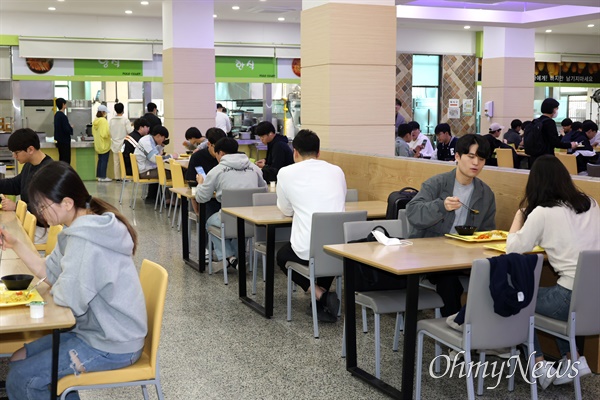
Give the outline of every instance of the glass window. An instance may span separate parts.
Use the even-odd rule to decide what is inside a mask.
[[[423,55],[413,55],[413,86],[438,86],[440,78],[439,76],[440,66],[440,56],[434,55],[435,56]]]

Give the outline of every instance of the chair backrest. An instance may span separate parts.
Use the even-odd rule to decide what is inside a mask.
[[[118,153],[120,170],[120,179],[124,180],[127,178],[126,169],[123,153],[119,151]]]
[[[185,188],[186,186],[182,166],[178,163],[172,159],[169,159],[171,173],[173,188]]]
[[[256,193],[265,193],[267,187],[261,187],[259,188],[229,189],[222,189],[221,206],[222,208],[231,207],[253,206],[253,195]],[[225,213],[221,213],[221,222],[225,224],[225,234],[227,238],[237,237],[237,218]],[[254,224],[246,223],[245,228],[246,237],[253,237],[254,233]]]
[[[495,150],[496,154],[498,167],[514,168],[513,154],[513,150],[511,149],[502,148],[498,148]]]
[[[408,237],[410,233],[410,224],[409,224],[405,209],[400,209],[402,210],[398,210],[398,219],[401,223],[403,232],[406,234],[404,234],[405,236],[403,237]]]
[[[348,202],[357,202],[358,200],[358,189],[347,189],[347,191],[345,201]]]
[[[595,164],[587,163],[587,168],[588,176],[595,177],[600,177],[600,164]]]
[[[534,274],[534,291],[532,299],[529,305],[521,310],[518,314],[508,317],[500,316],[494,312],[493,301],[490,292],[490,263],[488,259],[475,260],[472,267],[466,308],[465,321],[463,326],[465,331],[467,324],[471,324],[471,349],[491,349],[509,347],[522,343],[527,342],[528,338],[530,316],[534,316],[543,260],[543,255],[537,255],[537,261]],[[463,333],[463,346],[465,346],[467,335]]]
[[[140,280],[145,299],[148,322],[148,333],[145,339],[143,352],[148,354],[152,368],[156,371],[158,350],[159,345],[168,280],[168,274],[166,270],[158,264],[144,258],[140,271]]]
[[[16,206],[16,215],[20,222],[23,223],[27,212],[27,205],[24,201],[20,200],[18,200]]]
[[[398,220],[372,220],[370,221],[359,221],[347,222],[343,224],[344,236],[344,242],[346,243],[350,241],[366,238],[373,229],[378,226],[384,227],[388,232],[391,237],[407,237],[408,232],[403,230],[402,222]]]
[[[269,193],[254,193],[252,196],[252,206],[262,206],[277,205],[277,194],[268,192]],[[289,241],[291,233],[291,227],[281,227],[275,230],[275,241]],[[254,225],[254,234],[255,242],[262,242],[266,241],[266,227],[262,226],[258,226]]]
[[[330,244],[339,244],[344,243],[344,223],[354,221],[367,221],[367,211],[355,211],[353,212],[335,212],[313,213],[312,218],[310,248],[309,252],[310,258],[310,262],[314,262],[315,268],[315,276],[337,276],[342,275],[343,269],[343,263],[342,258],[328,254],[324,251],[323,246]]]
[[[50,226],[48,229],[48,233],[45,252],[45,255],[49,255],[54,249],[57,243],[57,238],[59,233],[62,231],[63,227],[62,225],[53,225],[55,226]]]
[[[571,154],[557,153],[555,153],[555,155],[564,165],[568,171],[570,175],[578,175],[577,168],[576,156]]]
[[[128,156],[130,156],[132,173],[132,178],[134,182],[140,182],[139,165],[138,167],[136,156],[132,153]]]
[[[596,335],[600,333],[600,320],[598,308],[600,304],[600,290],[598,289],[600,285],[600,250],[592,250],[588,251],[582,251],[579,256],[573,288],[570,306],[570,314],[576,312],[576,318],[575,335],[580,336]]]
[[[159,155],[155,155],[155,162],[157,166],[157,170],[159,183],[161,185],[165,185],[167,180],[166,175],[166,171],[163,158]]]
[[[26,211],[26,215],[24,219],[23,226],[24,229],[32,242],[33,243],[35,239],[35,234],[37,219],[32,213]]]

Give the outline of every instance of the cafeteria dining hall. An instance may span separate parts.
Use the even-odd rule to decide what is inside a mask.
[[[0,0],[0,399],[388,399],[600,399],[600,57],[600,0],[172,0],[168,1]]]

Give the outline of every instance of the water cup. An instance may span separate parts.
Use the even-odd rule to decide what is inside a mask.
[[[197,191],[197,187],[192,187],[191,190],[192,195],[195,196]]]
[[[45,302],[35,301],[28,304],[30,308],[30,316],[32,319],[36,319],[43,318],[44,316],[44,308]]]

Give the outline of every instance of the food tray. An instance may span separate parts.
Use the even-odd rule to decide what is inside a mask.
[[[460,240],[468,242],[472,242],[476,243],[498,241],[505,241],[508,235],[508,231],[495,230],[497,231],[487,231],[475,232],[474,235],[445,234],[445,236],[451,238]],[[492,232],[498,233],[501,235],[494,235],[490,238],[477,239],[477,237],[483,234],[489,234]]]
[[[491,244],[485,245],[483,247],[498,251],[505,253],[506,253],[506,243],[499,243],[495,244]],[[540,253],[545,251],[542,247],[538,246],[534,246],[536,247],[531,251],[527,253]]]
[[[24,299],[24,295],[28,289],[20,291],[8,291],[10,290],[1,291],[6,287],[2,284],[0,284],[1,287],[0,292],[0,307],[9,307],[28,304],[33,301],[43,301],[42,297],[36,289],[34,289],[27,299]],[[12,297],[21,291],[22,294],[20,298],[14,299]]]

